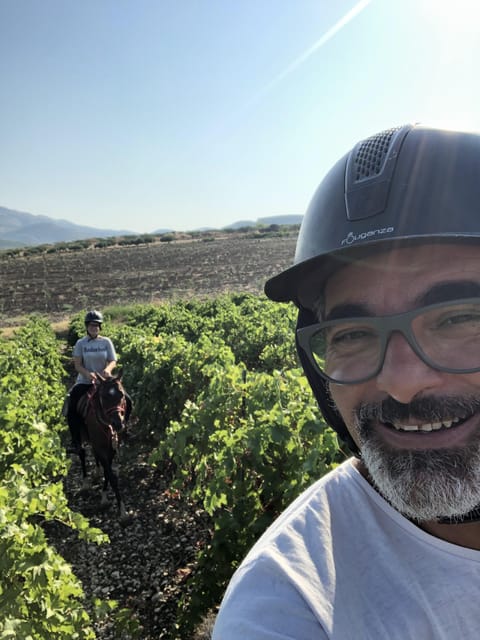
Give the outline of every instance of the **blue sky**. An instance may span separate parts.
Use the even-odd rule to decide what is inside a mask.
[[[412,121],[480,130],[478,67],[480,59],[479,10],[472,0],[253,0],[0,0],[0,206],[97,227],[147,232],[160,228],[187,230],[207,226],[220,227],[236,221],[283,214],[303,214],[314,191],[329,167],[358,140],[388,127]]]

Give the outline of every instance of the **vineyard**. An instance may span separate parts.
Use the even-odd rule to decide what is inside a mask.
[[[173,563],[177,580],[174,615],[152,618],[152,602],[164,602],[174,579],[160,580],[146,559],[138,588],[150,605],[145,607],[132,593],[115,593],[113,599],[88,590],[52,533],[60,527],[65,539],[75,537],[92,558],[99,558],[97,550],[113,545],[113,536],[129,536],[129,531],[107,534],[101,518],[92,516],[87,497],[81,510],[72,509],[71,492],[77,461],[67,461],[61,440],[66,429],[60,411],[68,378],[65,368],[70,347],[83,332],[82,313],[72,317],[67,344],[56,338],[45,319],[34,317],[12,338],[0,340],[0,478],[0,638],[41,639],[125,638],[186,640],[195,637],[202,620],[218,606],[228,580],[251,545],[272,521],[304,488],[342,460],[334,435],[320,417],[307,383],[298,366],[294,346],[295,309],[275,304],[257,295],[239,292],[204,300],[177,301],[159,305],[141,304],[105,309],[104,334],[111,337],[119,353],[124,382],[135,403],[131,438],[121,445],[128,460],[129,451],[141,448],[146,466],[142,473],[154,476],[160,494],[170,500],[162,519],[162,533],[171,537],[178,554]],[[127,505],[144,529],[152,524],[130,504],[128,486],[125,491]],[[181,531],[175,519],[182,511],[190,527]],[[195,527],[201,528],[201,535],[192,535]],[[113,506],[108,521],[115,519]],[[139,468],[134,477],[141,483]]]

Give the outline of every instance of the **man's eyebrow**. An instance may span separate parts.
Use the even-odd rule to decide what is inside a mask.
[[[442,302],[452,301],[464,298],[469,298],[480,297],[480,282],[465,280],[453,281],[438,283],[428,290],[416,298],[416,306],[425,306]]]
[[[437,303],[458,300],[464,298],[471,298],[480,297],[480,282],[466,280],[456,281],[442,282],[435,285],[415,299],[415,307],[422,307]],[[356,303],[342,303],[333,307],[326,316],[324,320],[326,321],[346,318],[361,317],[371,317],[375,315],[366,304]]]
[[[333,307],[326,316],[325,321],[340,319],[344,318],[363,317],[369,317],[373,315],[371,311],[366,305],[357,303],[343,303]]]

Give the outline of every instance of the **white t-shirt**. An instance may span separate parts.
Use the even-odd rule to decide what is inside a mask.
[[[214,629],[213,640],[321,640],[326,638],[338,640],[478,640],[480,636],[480,552],[455,545],[427,534],[398,513],[375,491],[348,460],[309,488],[277,519],[254,546],[235,574],[226,592]]]
[[[73,356],[82,358],[82,364],[88,371],[101,373],[108,363],[117,359],[116,353],[113,345],[110,339],[102,336],[92,339],[87,335],[78,340],[75,345],[73,351]],[[88,384],[92,381],[79,373],[76,380],[76,383]]]

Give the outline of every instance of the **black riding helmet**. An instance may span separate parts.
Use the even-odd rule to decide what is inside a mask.
[[[453,241],[478,242],[480,237],[480,135],[466,132],[455,132],[416,125],[408,125],[384,131],[360,142],[336,163],[318,187],[302,223],[297,243],[294,266],[266,281],[265,294],[274,301],[292,301],[299,307],[298,326],[305,326],[317,321],[311,310],[313,302],[321,296],[327,278],[337,269],[371,252],[409,244]],[[325,419],[354,452],[359,453],[344,422],[330,400],[326,383],[313,369],[297,342],[297,348],[302,365]]]
[[[103,322],[103,317],[102,313],[96,310],[91,310],[86,313],[84,320],[85,326],[92,322],[96,322],[97,323],[101,326]]]

